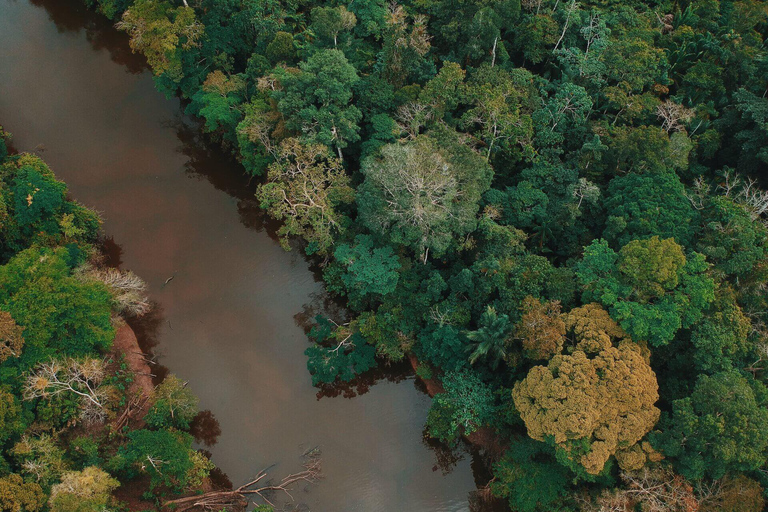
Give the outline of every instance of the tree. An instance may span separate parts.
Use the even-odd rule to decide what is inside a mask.
[[[626,488],[604,489],[593,505],[590,499],[580,510],[584,512],[629,511],[638,509],[659,512],[688,512],[696,510],[702,510],[693,485],[684,478],[676,474],[666,465],[661,465],[650,468],[646,467],[638,471],[621,471],[620,477]]]
[[[192,436],[184,432],[164,430],[153,431],[147,430],[137,430],[128,433],[128,442],[119,448],[117,455],[109,462],[110,466],[119,471],[123,472],[130,478],[140,474],[148,474],[150,478],[150,491],[162,485],[175,490],[181,490],[186,487],[188,478],[189,470],[194,466],[190,455],[191,451]]]
[[[0,307],[11,315],[18,326],[24,327],[24,349],[19,359],[21,365],[28,368],[56,350],[62,355],[79,356],[89,354],[94,349],[106,349],[114,338],[114,328],[111,322],[111,295],[102,283],[87,280],[83,281],[69,275],[69,264],[78,253],[65,248],[50,249],[37,247],[21,251],[5,265],[0,267]]]
[[[561,316],[561,306],[559,301],[542,302],[534,297],[527,296],[522,303],[522,316],[516,327],[515,336],[521,339],[526,356],[536,360],[547,359],[561,352],[564,344],[566,331],[565,323]]]
[[[466,336],[466,332],[452,325],[447,324],[438,326],[432,329],[426,329],[421,332],[415,350],[419,358],[427,361],[446,371],[454,372],[468,368],[467,352],[469,341]]]
[[[0,125],[0,163],[2,163],[6,158],[8,154],[8,148],[7,146],[13,136],[9,132],[5,131]]]
[[[106,408],[108,397],[108,388],[102,384],[106,376],[106,370],[104,361],[92,358],[87,358],[81,360],[71,358],[62,360],[53,359],[48,362],[39,363],[29,375],[24,386],[23,395],[25,400],[32,400],[38,398],[47,398],[62,394],[73,394],[79,399],[84,419],[91,421],[103,421],[106,415]]]
[[[0,442],[4,442],[23,431],[26,426],[22,414],[22,409],[15,395],[5,389],[0,388]]]
[[[193,9],[187,6],[174,8],[168,1],[136,0],[130,8],[124,12],[121,21],[116,24],[117,28],[130,34],[130,44],[133,51],[144,54],[155,75],[159,76],[164,74],[177,83],[183,76],[181,57],[182,52],[198,45],[205,29],[197,20]]]
[[[632,293],[642,301],[648,301],[662,296],[680,284],[680,274],[686,262],[682,247],[672,239],[661,240],[655,236],[647,240],[634,240],[625,245],[619,253],[618,270],[622,275],[626,284],[632,288]]]
[[[364,183],[359,187],[358,205],[362,222],[371,230],[389,236],[393,242],[411,247],[425,262],[431,250],[434,256],[441,256],[454,241],[474,229],[480,196],[489,186],[491,170],[483,158],[455,140],[441,144],[432,137],[422,135],[415,140],[404,144],[398,143],[382,146],[379,156],[372,156],[363,162]]]
[[[336,210],[341,204],[353,202],[354,192],[339,160],[330,156],[327,147],[320,144],[304,144],[297,139],[289,138],[282,142],[279,149],[279,159],[269,166],[268,183],[259,187],[257,197],[271,217],[285,222],[278,231],[283,247],[288,249],[288,235],[299,235],[310,243],[309,251],[325,254],[333,244],[334,234],[342,230],[342,215]]]
[[[359,124],[362,115],[357,107],[351,103],[353,95],[353,87],[359,80],[356,69],[347,60],[343,52],[335,49],[316,52],[305,62],[300,63],[300,73],[283,73],[280,79],[283,89],[272,94],[278,101],[278,108],[286,118],[287,127],[304,134],[309,140],[310,145],[323,145],[336,148],[340,161],[342,157],[342,150],[349,144],[359,140]]]
[[[603,237],[610,242],[622,246],[634,239],[640,239],[656,236],[663,238],[674,237],[675,241],[685,247],[689,247],[696,215],[686,195],[684,187],[675,173],[666,172],[658,174],[640,174],[632,173],[615,178],[610,182],[604,204],[608,217]]]
[[[748,170],[763,169],[768,160],[768,150],[765,146],[765,141],[768,136],[768,100],[742,88],[735,93],[734,97],[739,120],[740,128],[736,135],[736,140],[742,143],[739,162],[741,168]]]
[[[397,257],[391,247],[376,248],[371,237],[366,235],[359,235],[355,238],[354,245],[340,244],[336,249],[334,253],[335,260],[343,266],[345,270],[341,278],[352,302],[357,302],[366,296],[373,295],[377,297],[382,297],[393,292],[397,286],[399,276],[398,271],[401,267]]]
[[[693,361],[701,373],[712,373],[733,368],[744,368],[750,365],[749,357],[753,352],[754,348],[749,339],[754,329],[752,323],[739,306],[732,290],[721,286],[716,292],[715,300],[710,307],[705,317],[691,329],[691,343],[693,347]]]
[[[693,480],[708,477],[716,479],[723,477],[726,473],[755,470],[765,464],[768,445],[768,410],[765,405],[768,390],[760,383],[746,378],[734,369],[710,375],[700,375],[691,396],[673,401],[673,414],[663,422],[661,430],[655,437],[655,446],[668,456],[674,458],[677,469],[684,476]]]
[[[640,347],[629,339],[598,305],[590,305],[570,311],[566,324],[576,337],[577,344],[572,354],[554,356],[547,366],[537,366],[531,369],[525,379],[515,384],[512,394],[515,406],[526,425],[529,437],[541,441],[550,440],[557,448],[562,458],[577,472],[582,468],[589,475],[599,475],[611,456],[617,455],[620,464],[625,465],[631,461],[621,457],[621,452],[630,451],[655,425],[660,413],[654,404],[659,398],[656,377]],[[632,459],[630,469],[637,469],[646,459],[641,456],[638,460]]]
[[[530,156],[532,148],[533,128],[531,116],[532,93],[529,83],[532,77],[527,71],[520,69],[509,72],[501,68],[483,66],[473,74],[465,89],[465,98],[472,106],[462,117],[462,124],[467,127],[478,127],[477,133],[487,147],[486,158],[490,157],[496,149],[512,156],[517,145],[521,148],[517,151],[523,156]]]
[[[524,15],[518,28],[515,32],[514,44],[522,53],[525,58],[535,64],[542,62],[549,54],[549,47],[554,45],[557,41],[559,33],[557,22],[548,14]]]
[[[212,133],[217,132],[224,135],[225,139],[231,139],[243,117],[241,104],[244,100],[245,92],[245,82],[241,75],[228,76],[219,70],[215,70],[208,75],[200,90],[193,96],[192,102],[187,109],[187,113],[195,113],[206,120],[204,130]]]
[[[146,294],[147,284],[138,276],[131,271],[126,271],[113,268],[96,268],[89,265],[84,265],[76,269],[76,275],[81,276],[86,283],[91,279],[99,281],[106,285],[112,293],[114,300],[114,306],[116,310],[126,316],[133,317],[139,317],[149,312],[152,308],[149,298]]]
[[[39,231],[56,237],[60,232],[58,217],[65,203],[66,185],[58,181],[50,174],[44,174],[29,166],[24,166],[18,171],[13,184],[14,210],[14,219],[22,238],[33,239]]]
[[[198,398],[186,387],[187,383],[182,381],[177,376],[170,374],[153,390],[152,405],[144,419],[151,428],[167,428],[172,427],[185,430],[189,429],[190,423],[198,412]]]
[[[67,186],[62,182],[58,181],[52,171],[39,157],[28,154],[21,154],[8,159],[2,166],[0,173],[0,233],[0,251],[4,259],[34,244],[49,245],[72,243],[85,244],[94,242],[101,223],[96,213],[73,201],[67,200]]]
[[[315,343],[304,352],[308,359],[307,366],[312,377],[313,385],[324,384],[333,384],[338,380],[342,382],[348,382],[356,376],[376,366],[375,355],[375,349],[364,341],[360,334],[338,326],[326,318],[319,316],[315,318],[317,322],[308,335]]]
[[[768,255],[768,231],[763,223],[756,222],[746,205],[740,202],[737,198],[725,196],[710,196],[706,193],[700,205],[702,209],[703,232],[698,235],[696,249],[707,257],[708,261],[713,262],[716,269],[730,276],[735,276],[739,279],[747,279],[757,264]]]
[[[509,342],[508,338],[513,327],[507,315],[498,315],[494,307],[488,306],[486,310],[481,317],[478,330],[467,332],[466,337],[472,342],[467,348],[469,354],[469,362],[473,365],[481,359],[489,362],[492,369],[496,370],[500,362],[506,360]]]
[[[338,34],[343,31],[348,31],[354,28],[357,23],[357,19],[354,13],[348,11],[345,6],[340,6],[336,7],[316,7],[312,9],[311,14],[312,23],[310,27],[316,34],[322,38],[333,41],[333,46],[337,47]]]
[[[273,39],[266,48],[266,56],[274,63],[293,61],[296,55],[296,48],[295,50],[293,35],[290,33],[282,31],[278,31]]]
[[[557,153],[563,151],[560,147],[566,139],[566,135],[575,135],[585,124],[593,106],[593,102],[586,90],[582,87],[572,83],[566,82],[556,89],[553,95],[545,101],[542,107],[533,112],[532,117],[535,128],[535,138],[539,146],[556,148]]]
[[[700,320],[707,305],[714,300],[714,281],[705,274],[708,266],[702,254],[692,253],[685,257],[680,246],[672,239],[660,240],[657,236],[649,239],[632,241],[623,247],[618,254],[610,248],[605,240],[596,240],[585,249],[583,260],[576,264],[576,273],[583,287],[582,298],[583,302],[598,302],[609,308],[611,315],[633,339],[647,341],[655,346],[666,345],[680,328],[689,328]]]
[[[247,173],[254,177],[263,174],[270,163],[279,157],[278,146],[274,136],[276,130],[280,131],[278,127],[282,127],[284,123],[279,112],[272,106],[273,100],[264,97],[266,93],[253,95],[250,103],[243,105],[244,117],[237,127],[237,137],[240,160]]]
[[[426,107],[424,121],[431,119],[440,120],[456,109],[461,99],[466,73],[459,64],[451,62],[445,62],[438,73],[426,83],[419,95],[418,103]]]
[[[52,487],[49,502],[51,512],[103,512],[111,498],[111,492],[119,486],[119,482],[113,478],[99,467],[91,466],[79,471],[66,472],[62,476],[60,482]]]
[[[591,91],[604,87],[607,70],[604,63],[604,53],[611,43],[609,39],[610,31],[607,26],[606,17],[598,10],[592,10],[588,16],[588,21],[583,18],[575,22],[583,21],[583,25],[578,32],[581,38],[575,45],[567,47],[566,44],[553,51],[563,72],[567,76],[568,80],[583,85]]]
[[[495,399],[490,387],[483,383],[476,374],[470,371],[447,373],[442,381],[445,391],[434,396],[427,420],[427,430],[429,435],[447,443],[455,443],[460,435],[469,435],[485,424],[491,421],[496,410]]]
[[[64,458],[65,452],[57,445],[57,439],[47,434],[41,434],[37,437],[25,433],[9,452],[15,458],[24,474],[30,479],[47,488],[60,479],[62,474],[70,469]]]
[[[489,485],[494,496],[506,498],[511,509],[517,512],[547,512],[551,510],[563,510],[558,506],[567,494],[570,475],[566,468],[556,463],[548,445],[526,438],[521,438],[513,441],[501,460],[493,466],[493,479]]]
[[[25,482],[19,474],[10,474],[0,478],[0,510],[12,512],[37,512],[43,510],[45,503],[45,495],[40,485],[33,482]]]
[[[408,83],[408,79],[420,73],[428,65],[425,57],[431,49],[431,38],[427,30],[427,18],[420,14],[413,17],[412,23],[408,22],[408,15],[402,6],[392,1],[390,4],[384,31],[384,42],[382,50],[383,69],[382,74],[384,79],[395,87],[399,88]]]
[[[712,491],[700,499],[700,511],[705,512],[716,512],[720,511],[731,512],[762,512],[765,506],[764,489],[759,483],[743,475],[738,475],[734,477],[727,477],[714,482],[711,487]]]
[[[365,311],[356,318],[351,324],[355,324],[361,335],[368,343],[373,345],[376,349],[377,356],[384,358],[388,362],[402,361],[410,352],[414,345],[414,340],[409,331],[408,315],[401,304],[394,305],[384,304],[375,312]]]

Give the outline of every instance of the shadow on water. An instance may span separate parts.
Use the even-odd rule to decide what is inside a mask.
[[[84,31],[87,39],[95,51],[106,50],[110,54],[111,60],[125,68],[128,73],[138,74],[148,69],[146,60],[142,55],[133,53],[128,44],[128,36],[114,29],[114,24],[105,17],[86,8],[83,2],[71,3],[58,0],[29,0],[32,5],[44,8],[60,33]]]
[[[218,421],[210,410],[205,410],[198,413],[193,420],[190,426],[190,432],[198,443],[203,444],[208,447],[212,447],[216,444],[221,433],[221,429]]]
[[[379,360],[379,366],[361,374],[354,379],[348,382],[338,382],[334,384],[326,384],[318,386],[317,399],[338,397],[353,398],[369,392],[371,388],[380,382],[385,382],[398,383],[413,377],[410,365],[405,361],[392,364],[387,364]]]
[[[431,471],[439,471],[444,475],[448,475],[456,468],[457,464],[465,458],[466,453],[457,446],[453,447],[428,436],[425,430],[422,440],[424,444],[432,450],[435,456],[435,464]]]
[[[99,243],[101,250],[104,266],[115,268],[119,268],[123,262],[122,260],[123,252],[122,246],[115,241],[113,236],[104,234],[100,238]]]
[[[170,372],[169,368],[157,362],[157,355],[155,350],[159,343],[161,328],[167,321],[164,316],[162,307],[159,303],[152,301],[152,309],[147,313],[140,317],[132,317],[127,320],[128,325],[132,328],[137,338],[139,346],[142,352],[149,355],[151,369],[153,376],[153,383],[156,385],[163,381]]]
[[[167,124],[172,129],[181,143],[177,151],[188,158],[184,165],[186,174],[191,178],[207,181],[216,189],[237,200],[237,209],[241,224],[250,229],[260,232],[266,232],[273,241],[280,241],[277,232],[280,227],[280,223],[269,217],[260,207],[255,195],[259,179],[248,178],[242,167],[231,154],[223,150],[221,146],[203,133],[202,122],[181,114]]]

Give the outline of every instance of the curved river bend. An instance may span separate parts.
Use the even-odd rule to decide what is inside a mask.
[[[154,318],[138,330],[148,343],[155,343],[160,362],[184,379],[220,423],[221,434],[210,450],[214,462],[238,485],[260,470],[276,462],[275,476],[298,469],[302,452],[319,445],[322,452],[325,477],[318,485],[296,494],[297,501],[316,511],[412,512],[468,510],[467,493],[475,488],[468,455],[453,456],[434,452],[421,439],[429,401],[408,378],[398,383],[385,379],[358,396],[317,398],[305,366],[303,324],[324,302],[322,287],[298,252],[285,253],[270,235],[237,165],[199,140],[196,123],[183,116],[179,100],[167,100],[155,88],[142,60],[130,53],[125,37],[99,16],[85,11],[78,0],[0,0],[0,123],[13,134],[17,150],[39,152],[80,201],[102,213],[105,232],[116,240],[113,258],[148,281],[151,297],[160,304]]]

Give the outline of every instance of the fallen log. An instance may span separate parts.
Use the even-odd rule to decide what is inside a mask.
[[[288,475],[275,484],[268,484],[254,487],[267,477],[269,468],[260,471],[253,480],[233,490],[226,490],[212,491],[202,494],[164,501],[163,507],[180,512],[196,510],[218,512],[225,508],[231,510],[243,510],[247,505],[250,497],[258,497],[270,506],[275,505],[267,496],[273,492],[285,493],[293,502],[292,485],[301,482],[312,484],[316,483],[321,477],[321,468],[320,459],[316,452],[309,456],[307,461],[303,464],[304,470],[299,472]]]

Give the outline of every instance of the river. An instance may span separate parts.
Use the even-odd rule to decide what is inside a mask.
[[[299,469],[302,452],[317,446],[322,452],[325,479],[295,495],[296,501],[312,511],[416,512],[469,510],[468,493],[475,489],[470,454],[438,451],[424,443],[422,431],[430,400],[417,387],[413,377],[370,379],[346,395],[318,397],[306,369],[304,325],[326,303],[322,285],[299,252],[283,252],[258,207],[237,164],[201,140],[197,124],[184,116],[180,102],[157,93],[143,59],[130,53],[126,37],[103,18],[84,9],[78,0],[0,0],[0,123],[14,135],[13,144],[19,151],[37,151],[69,186],[72,197],[102,213],[105,233],[112,239],[111,260],[143,277],[149,284],[151,297],[158,303],[156,312],[137,329],[145,344],[153,345],[159,362],[186,381],[219,423],[221,434],[209,450],[214,461],[236,485],[244,482],[261,469],[276,463],[272,471],[277,476]]]

